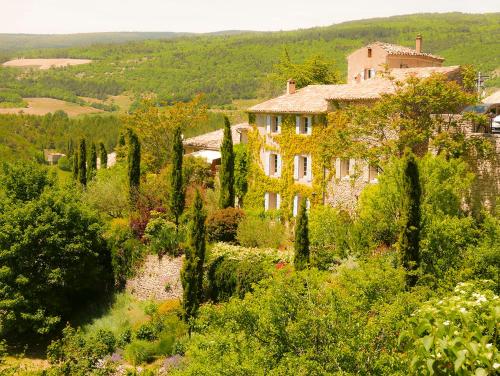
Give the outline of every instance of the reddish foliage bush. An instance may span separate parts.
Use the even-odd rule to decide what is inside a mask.
[[[240,222],[244,217],[244,213],[243,210],[236,208],[227,208],[215,211],[209,215],[206,221],[208,241],[213,242],[218,242],[218,241],[234,243],[236,240],[237,229]]]

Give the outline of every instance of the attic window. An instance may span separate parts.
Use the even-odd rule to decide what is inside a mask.
[[[368,50],[368,58],[371,58],[372,56],[372,48],[369,47]]]

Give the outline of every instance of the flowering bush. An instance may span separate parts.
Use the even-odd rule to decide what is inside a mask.
[[[500,299],[491,289],[493,282],[484,280],[471,282],[459,283],[451,296],[441,299],[432,299],[421,306],[409,321],[410,329],[401,333],[400,340],[407,345],[409,353],[412,357],[411,366],[414,373],[423,375],[444,374],[469,375],[473,374],[478,376],[492,374],[500,371],[500,355],[498,351],[498,329],[500,321]]]

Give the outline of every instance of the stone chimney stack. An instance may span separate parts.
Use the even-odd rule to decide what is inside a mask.
[[[421,53],[422,51],[422,37],[419,33],[416,38],[416,48],[415,48],[417,52],[417,53]]]
[[[291,79],[290,78],[287,82],[287,88],[286,93],[289,94],[294,94],[296,91],[296,84],[295,80]]]

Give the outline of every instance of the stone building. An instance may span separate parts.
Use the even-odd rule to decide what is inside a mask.
[[[395,92],[394,80],[402,81],[411,76],[424,78],[436,73],[444,74],[449,80],[460,80],[461,74],[459,66],[442,67],[443,58],[422,52],[422,38],[417,36],[416,49],[379,42],[373,43],[356,51],[349,55],[347,84],[335,85],[311,85],[297,90],[293,80],[288,80],[285,94],[256,105],[249,109],[250,125],[254,127],[253,142],[261,150],[253,157],[258,169],[250,185],[247,202],[257,202],[262,209],[269,210],[279,209],[295,216],[302,199],[335,206],[341,206],[349,210],[354,209],[359,194],[366,185],[377,182],[378,170],[376,166],[371,166],[363,160],[337,158],[331,166],[321,166],[319,148],[328,113],[347,104],[368,104],[378,100],[384,94]]]

